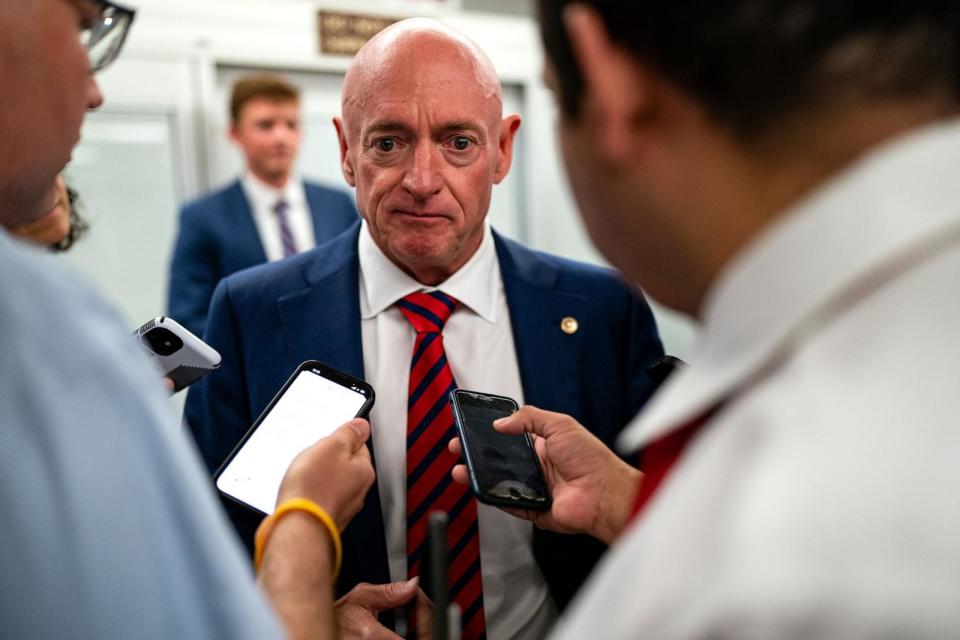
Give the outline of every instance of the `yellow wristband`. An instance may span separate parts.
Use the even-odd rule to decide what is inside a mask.
[[[342,562],[342,543],[339,531],[335,523],[326,510],[315,502],[305,498],[292,498],[281,503],[274,512],[262,522],[255,535],[255,543],[254,566],[258,573],[262,563],[265,546],[276,522],[286,514],[295,511],[301,511],[311,514],[325,526],[329,533],[332,540],[335,552],[334,568],[332,573],[334,582],[339,574]]]

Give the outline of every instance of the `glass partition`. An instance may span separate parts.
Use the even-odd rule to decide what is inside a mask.
[[[122,111],[104,111],[88,114],[82,130],[81,141],[66,172],[67,182],[79,192],[81,211],[90,223],[89,233],[64,255],[65,260],[93,281],[120,309],[132,331],[146,320],[164,313],[169,259],[174,239],[178,204],[181,200],[175,115],[171,112],[126,110]]]

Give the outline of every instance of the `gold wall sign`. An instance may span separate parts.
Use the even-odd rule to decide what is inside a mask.
[[[364,44],[383,29],[399,20],[394,18],[341,12],[318,11],[318,20],[320,52],[324,54],[343,55],[354,56]]]

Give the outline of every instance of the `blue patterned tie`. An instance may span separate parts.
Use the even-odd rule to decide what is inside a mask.
[[[274,207],[274,211],[277,217],[281,237],[283,253],[283,257],[289,257],[298,254],[297,246],[290,227],[287,214],[290,206],[283,200],[279,200]]]

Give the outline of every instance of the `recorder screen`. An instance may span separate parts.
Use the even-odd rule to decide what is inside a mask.
[[[548,495],[533,451],[525,437],[503,434],[493,429],[492,423],[497,419],[511,415],[515,407],[484,403],[465,394],[461,395],[460,407],[471,457],[474,462],[479,489],[484,493],[497,497],[508,498],[515,495],[531,500],[542,500]]]
[[[367,399],[363,390],[347,387],[323,377],[316,370],[302,370],[280,398],[273,406],[218,478],[217,486],[220,491],[267,514],[273,512],[282,479],[291,462],[297,455],[320,439],[329,435],[342,425],[357,416]]]

